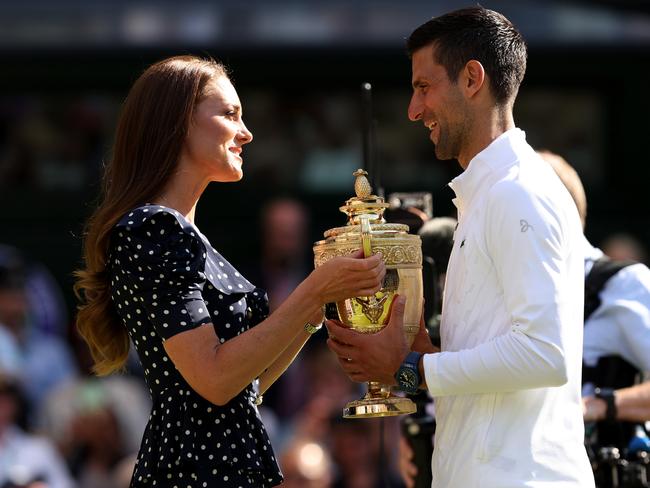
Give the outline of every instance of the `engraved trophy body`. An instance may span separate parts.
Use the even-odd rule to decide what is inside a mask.
[[[421,240],[419,236],[409,234],[407,225],[386,223],[383,217],[384,210],[389,206],[382,198],[372,194],[372,189],[363,170],[354,172],[356,197],[350,198],[340,210],[348,216],[347,226],[330,229],[324,233],[325,239],[314,244],[314,251],[316,268],[336,256],[348,255],[361,247],[366,256],[380,252],[383,256],[387,271],[381,290],[369,297],[356,297],[335,303],[339,319],[343,324],[360,333],[376,333],[388,323],[391,305],[396,293],[407,298],[404,316],[404,331],[409,347],[418,331],[423,302],[422,262]],[[410,399],[394,395],[389,386],[369,381],[367,394],[360,400],[349,402],[344,409],[343,417],[350,418],[380,417],[414,413],[417,407]]]

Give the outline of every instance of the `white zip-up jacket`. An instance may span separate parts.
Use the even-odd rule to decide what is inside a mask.
[[[441,327],[442,353],[425,355],[423,361],[427,385],[435,401],[437,426],[432,464],[435,488],[594,487],[594,480],[583,443],[584,439],[580,389],[583,328],[584,275],[583,234],[575,204],[550,166],[541,159],[527,143],[523,131],[513,128],[500,136],[472,159],[467,169],[450,184],[455,193],[459,219],[447,273]]]

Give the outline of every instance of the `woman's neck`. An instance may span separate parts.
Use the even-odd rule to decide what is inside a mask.
[[[185,171],[180,167],[165,188],[154,200],[154,203],[172,208],[178,211],[189,221],[194,223],[196,206],[201,195],[207,186],[208,181],[200,181],[189,171]]]

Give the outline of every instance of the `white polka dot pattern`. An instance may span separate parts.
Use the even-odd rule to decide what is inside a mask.
[[[269,441],[254,404],[255,393],[251,384],[222,408],[210,403],[192,390],[165,353],[163,340],[183,331],[211,322],[222,343],[246,331],[268,315],[268,302],[263,290],[257,289],[244,278],[215,250],[198,230],[174,210],[156,205],[146,205],[126,214],[112,231],[108,266],[111,282],[111,294],[116,310],[126,327],[138,353],[153,402],[152,412],[143,439],[130,487],[202,487],[271,487],[283,481]]]

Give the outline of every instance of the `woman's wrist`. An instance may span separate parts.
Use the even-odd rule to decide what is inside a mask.
[[[306,305],[308,309],[315,313],[324,306],[324,302],[320,292],[320,288],[318,280],[314,279],[314,272],[312,272],[305,280],[300,283],[296,290],[299,296],[301,303]]]
[[[314,323],[310,321],[304,325],[304,329],[307,334],[312,335],[322,328],[322,322],[318,322]]]
[[[318,331],[322,327],[324,319],[324,306],[321,306],[313,313],[307,322],[304,326],[304,330],[311,335]]]

